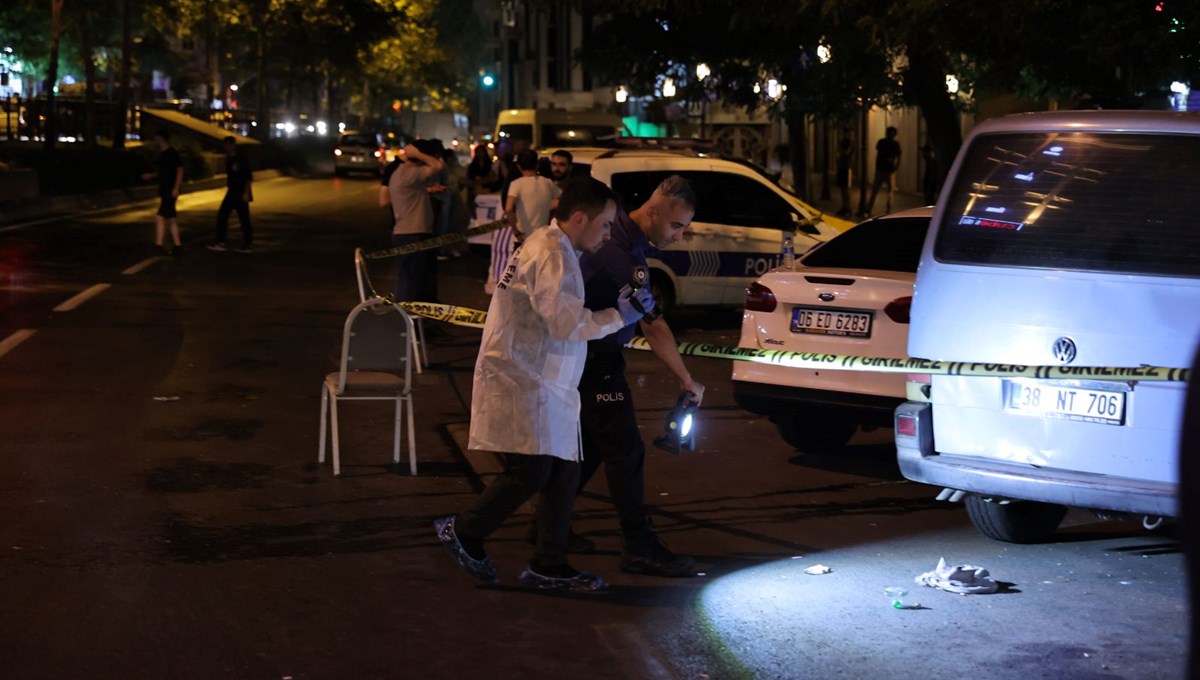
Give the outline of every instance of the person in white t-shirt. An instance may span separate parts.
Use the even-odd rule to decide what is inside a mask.
[[[516,160],[522,176],[512,182],[509,189],[505,207],[505,214],[510,224],[516,229],[515,238],[520,241],[529,236],[535,229],[549,225],[551,212],[563,190],[552,180],[538,175],[537,170],[538,158],[536,152],[525,148],[517,154]]]

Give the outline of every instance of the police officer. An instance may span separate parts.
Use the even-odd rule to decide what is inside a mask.
[[[502,454],[507,468],[467,511],[435,521],[438,538],[467,573],[485,582],[495,582],[496,572],[482,542],[526,501],[539,494],[536,518],[539,538],[531,561],[518,580],[529,588],[589,591],[603,589],[607,584],[597,575],[573,569],[567,562],[566,542],[579,478],[579,379],[584,367],[587,340],[606,336],[637,320],[644,313],[636,307],[655,304],[648,291],[626,291],[605,308],[594,312],[584,307],[584,286],[577,251],[595,251],[608,239],[617,207],[610,188],[590,177],[567,187],[560,200],[554,224],[535,230],[513,254],[490,302],[473,379],[469,448]]]
[[[624,372],[623,345],[634,337],[635,327],[632,323],[613,334],[588,343],[587,361],[580,384],[582,437],[584,457],[579,486],[580,491],[603,461],[611,497],[618,513],[623,541],[620,563],[623,572],[664,576],[693,576],[694,559],[672,553],[653,532],[650,517],[644,505],[644,475],[645,447],[639,431],[631,393]],[[632,281],[635,266],[646,267],[646,250],[651,247],[664,248],[679,240],[695,215],[696,195],[685,179],[672,175],[661,182],[647,201],[629,214],[619,209],[609,242],[597,252],[581,258],[588,310],[602,310],[616,306],[620,289]],[[649,322],[640,319],[640,326],[652,350],[678,380],[681,390],[690,393],[692,403],[701,403],[705,387],[693,379],[680,356],[674,334],[661,316]],[[572,534],[571,547],[579,552],[590,552],[590,541]]]

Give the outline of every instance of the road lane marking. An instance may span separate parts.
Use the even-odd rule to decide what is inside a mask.
[[[55,307],[51,311],[60,312],[70,311],[77,308],[90,299],[98,295],[111,287],[111,284],[96,284]]]
[[[132,275],[138,273],[143,270],[152,265],[156,262],[165,258],[158,256],[153,256],[142,261],[122,271],[122,275]]]
[[[36,330],[30,329],[19,329],[0,342],[0,356],[2,356],[36,333]]]

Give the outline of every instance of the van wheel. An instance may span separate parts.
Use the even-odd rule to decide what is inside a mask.
[[[1028,501],[1011,501],[1006,503],[969,493],[965,499],[966,510],[974,526],[984,535],[994,540],[1021,544],[1038,543],[1050,540],[1069,509],[1061,505]]]
[[[650,284],[651,292],[655,299],[656,305],[660,310],[662,314],[672,311],[676,304],[676,297],[674,288],[671,282],[667,276],[657,271],[651,271]]]
[[[843,449],[858,427],[855,422],[827,412],[795,414],[779,416],[775,421],[781,436],[787,444],[802,452],[821,454],[835,453]]]

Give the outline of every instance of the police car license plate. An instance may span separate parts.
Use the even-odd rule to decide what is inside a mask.
[[[1123,425],[1127,392],[1053,383],[1042,381],[1014,379],[1004,381],[1005,412],[1020,415],[1114,425]]]
[[[871,332],[872,314],[868,313],[820,308],[797,307],[793,309],[790,330],[795,333],[816,334],[868,338]]]

